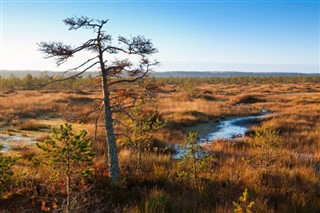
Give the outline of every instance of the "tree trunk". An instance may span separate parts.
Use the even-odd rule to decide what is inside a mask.
[[[139,148],[138,157],[138,165],[142,164],[141,163],[142,155],[142,141],[140,141],[138,147],[139,147],[138,150]]]
[[[70,196],[71,192],[70,187],[70,176],[69,169],[68,167],[67,176],[67,184],[66,182],[67,188],[67,207],[66,212],[69,213],[70,211]]]
[[[118,182],[118,181],[120,177],[120,171],[118,161],[118,153],[117,149],[116,140],[113,127],[112,112],[110,102],[110,92],[109,92],[106,80],[106,76],[104,72],[103,71],[102,76],[103,98],[104,102],[105,120],[105,127],[107,135],[108,149],[109,164],[110,172],[110,178],[111,176],[113,182]]]
[[[139,148],[138,153],[139,151],[138,156],[138,164],[140,167],[142,156],[142,140],[139,141],[138,150]],[[139,121],[139,127],[138,125],[140,135],[142,135],[142,128],[141,121]]]
[[[67,208],[66,212],[69,213],[70,211],[70,202],[71,188],[70,190],[71,186],[70,169],[70,156],[69,141],[66,142],[67,144],[68,153],[67,158],[67,168],[66,172],[67,180],[66,184],[67,192]]]

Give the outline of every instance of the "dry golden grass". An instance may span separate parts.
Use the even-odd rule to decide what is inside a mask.
[[[274,111],[283,111],[293,106],[297,106],[297,104],[301,102],[301,106],[309,105],[312,103],[319,103],[320,95],[320,89],[318,85],[307,83],[299,85],[287,84],[265,84],[261,85],[247,84],[242,85],[234,84],[207,84],[187,89],[182,88],[175,92],[163,95],[160,93],[158,101],[160,113],[172,123],[180,125],[190,126],[197,122],[205,122],[211,119],[232,116],[254,114],[258,113],[263,109]],[[215,98],[212,100],[207,100],[199,97],[199,94],[206,94]],[[309,88],[313,88],[311,93]]]
[[[182,143],[185,139],[184,130],[189,129],[197,123],[223,119],[227,117],[260,113],[264,109],[276,112],[262,121],[280,134],[281,140],[276,150],[276,160],[267,168],[262,165],[263,150],[255,147],[253,138],[246,138],[242,142],[224,141],[216,141],[206,148],[215,155],[215,169],[212,176],[206,178],[200,187],[180,182],[177,176],[177,162],[171,159],[170,156],[152,152],[144,152],[141,165],[137,165],[137,152],[130,154],[127,148],[121,148],[119,152],[123,182],[123,188],[112,188],[108,182],[105,147],[106,141],[103,127],[99,126],[96,141],[92,148],[98,153],[93,166],[96,172],[95,195],[89,194],[95,209],[102,209],[135,212],[143,212],[155,197],[163,202],[164,207],[176,212],[233,212],[232,201],[236,201],[246,187],[248,188],[251,198],[255,203],[254,212],[320,212],[320,86],[313,83],[303,83],[295,84],[285,83],[255,84],[242,83],[236,84],[214,84],[193,82],[188,86],[180,84],[172,84],[164,85],[157,97],[158,109],[161,117],[167,120],[167,127],[152,136],[157,140],[166,143]],[[90,137],[94,138],[94,123],[96,114],[90,114],[93,108],[97,106],[96,99],[100,97],[100,92],[88,91],[80,93],[52,91],[20,91],[5,93],[0,91],[0,124],[6,128],[20,129],[24,125],[38,127],[42,125],[55,127],[67,121],[72,121],[74,130],[87,129]],[[21,193],[27,198],[33,196],[37,198],[33,187],[35,182],[49,184],[49,170],[33,163],[32,158],[40,154],[32,148],[22,145],[16,147],[22,161],[14,170],[28,173],[28,177],[19,176],[18,186],[26,185],[24,190],[8,192],[5,202],[14,203],[19,198],[15,193]],[[48,195],[62,197],[54,192],[54,187],[47,185]],[[38,140],[47,138],[48,131]],[[115,195],[119,200],[111,198]],[[259,129],[259,125],[252,129]],[[39,204],[39,199],[34,202]]]
[[[308,84],[294,84],[234,85],[230,84],[222,85],[203,85],[197,88],[200,91],[212,91],[216,101],[208,101],[197,98],[189,98],[187,90],[159,100],[161,112],[171,121],[177,124],[192,125],[197,122],[206,122],[206,118],[225,117],[235,115],[254,114],[264,109],[277,112],[265,119],[264,123],[270,125],[273,129],[278,130],[281,137],[281,143],[277,155],[276,166],[269,168],[267,172],[264,168],[255,164],[253,159],[263,155],[262,151],[250,146],[247,142],[230,142],[222,141],[213,143],[210,149],[218,158],[218,166],[214,180],[218,185],[216,195],[225,201],[234,199],[234,193],[240,189],[248,188],[255,198],[257,204],[255,208],[256,212],[311,212],[320,208],[320,201],[318,190],[320,183],[319,169],[320,163],[320,85]],[[231,211],[229,207],[219,206],[215,211]]]
[[[17,92],[6,94],[3,91],[0,97],[0,122],[2,122],[2,125],[19,125],[23,119],[28,119],[32,118],[34,119],[49,118],[57,116],[63,117],[69,119],[75,118],[79,115],[82,115],[93,109],[90,105],[94,105],[94,99],[97,95],[97,93],[91,93],[92,99],[88,98],[84,99],[83,95],[79,95],[66,92],[61,92],[57,91],[52,93],[49,93],[45,91],[17,91]],[[80,107],[85,106],[84,109]]]

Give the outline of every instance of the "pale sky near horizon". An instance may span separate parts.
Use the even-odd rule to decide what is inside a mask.
[[[115,38],[119,35],[142,35],[151,39],[160,52],[153,56],[161,62],[156,71],[245,71],[268,72],[306,72],[320,73],[319,66],[320,49],[319,38],[319,13],[320,1],[312,1],[274,0],[270,1],[260,0],[216,1],[212,0],[188,1],[167,0],[141,1],[71,0],[1,0],[0,70],[64,70],[72,67],[83,60],[84,56],[77,58],[61,67],[56,67],[54,59],[44,59],[42,54],[37,50],[37,43],[41,41],[62,41],[76,45],[80,44],[90,38],[93,34],[84,30],[78,31],[68,31],[62,20],[71,16],[86,16],[97,19],[110,19],[105,29],[109,33]]]

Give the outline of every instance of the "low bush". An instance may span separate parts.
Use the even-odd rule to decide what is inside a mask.
[[[234,100],[235,105],[236,104],[249,104],[261,102],[265,102],[265,100],[260,97],[253,95],[242,95],[238,97]]]
[[[20,123],[19,129],[21,130],[36,131],[40,129],[47,129],[51,127],[40,123],[35,120],[28,120],[26,121],[21,124]]]

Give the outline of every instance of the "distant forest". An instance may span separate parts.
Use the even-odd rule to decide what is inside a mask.
[[[265,73],[250,73],[230,72],[217,73],[203,72],[168,72],[166,73],[154,73],[145,80],[151,84],[160,85],[171,84],[180,84],[184,85],[203,84],[207,83],[212,84],[218,83],[235,84],[259,84],[282,83],[320,83],[320,74],[298,74],[294,73],[283,75],[279,73],[268,73],[269,75]],[[72,89],[77,90],[87,89],[94,90],[100,85],[101,81],[100,77],[97,73],[89,72],[85,75],[74,78],[70,78],[67,80],[62,80],[76,73],[50,72],[25,72],[21,71],[8,73],[4,71],[4,75],[0,75],[0,90],[34,90],[41,89],[68,90]]]
[[[263,76],[320,76],[320,72],[318,73],[304,73],[282,72],[250,72],[228,71],[221,71],[223,72],[217,71],[166,71],[164,72],[152,72],[150,75],[153,77],[165,78],[170,77],[226,77],[230,77]],[[12,76],[22,78],[29,74],[30,74],[34,77],[38,77],[42,75],[46,75],[51,76],[56,75],[60,75],[64,72],[46,71],[34,71],[30,70],[22,71],[2,70],[0,72],[0,76],[5,78]],[[83,76],[85,77],[90,76],[94,76],[98,74],[95,72],[86,72]],[[74,73],[76,72],[71,72]]]

